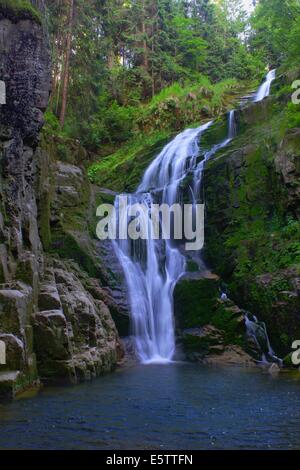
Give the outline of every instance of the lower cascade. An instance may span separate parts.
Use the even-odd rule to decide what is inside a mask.
[[[131,318],[137,356],[143,364],[172,362],[175,352],[175,333],[173,313],[173,294],[176,283],[185,272],[186,266],[186,260],[182,246],[173,240],[157,240],[150,237],[146,240],[123,239],[119,238],[112,244],[124,272],[128,289],[131,312]],[[146,170],[142,180],[135,193],[127,195],[127,206],[125,211],[119,211],[121,195],[116,197],[115,204],[116,213],[120,214],[117,222],[120,233],[126,233],[132,218],[130,208],[136,204],[142,204],[149,208],[140,215],[151,234],[152,222],[150,215],[150,205],[155,204],[166,204],[170,207],[174,204],[183,204],[182,184],[186,178],[191,176],[189,189],[191,204],[196,205],[199,201],[203,171],[206,161],[221,149],[227,146],[236,135],[235,111],[231,111],[228,116],[228,134],[225,140],[215,144],[205,152],[204,156],[199,162],[199,156],[201,148],[201,139],[203,135],[214,122],[208,122],[197,128],[185,130],[167,144]],[[260,101],[269,95],[271,84],[275,77],[275,71],[271,71],[255,96],[254,101]]]
[[[252,316],[250,319],[250,315],[246,315],[245,318],[246,330],[248,338],[252,339],[257,349],[261,354],[261,363],[268,363],[272,362],[277,364],[282,365],[282,360],[276,356],[274,351],[271,346],[266,326],[264,322],[259,322],[256,316]]]

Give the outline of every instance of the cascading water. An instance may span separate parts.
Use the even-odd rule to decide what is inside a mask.
[[[173,315],[173,292],[177,281],[185,272],[186,260],[179,245],[170,240],[156,240],[151,236],[144,240],[118,239],[112,243],[124,272],[128,288],[131,310],[132,324],[137,354],[142,363],[166,363],[171,361],[175,352],[175,339]],[[134,194],[127,195],[127,209],[119,211],[121,196],[117,197],[115,203],[116,214],[122,213],[118,220],[119,233],[126,233],[131,220],[130,209],[135,204],[143,204],[146,209],[141,215],[143,222],[148,228],[148,233],[152,233],[152,222],[150,214],[150,207],[151,203],[172,205],[176,203],[182,203],[181,184],[188,175],[192,175],[192,183],[190,187],[192,203],[196,205],[200,192],[203,171],[206,161],[218,151],[228,145],[236,134],[235,111],[230,111],[228,118],[228,137],[220,143],[213,145],[210,150],[206,152],[202,161],[198,162],[200,151],[201,137],[214,122],[209,122],[195,129],[187,129],[170,142],[154,160],[147,169],[140,185]],[[258,92],[261,100],[270,92],[270,86],[264,88],[263,92]]]
[[[247,333],[247,336],[252,339],[255,345],[257,350],[261,356],[260,362],[264,364],[267,363],[274,362],[282,366],[282,360],[276,356],[274,351],[271,346],[266,326],[264,322],[259,322],[257,317],[246,315],[245,317],[245,321]]]
[[[185,271],[185,258],[178,247],[170,240],[155,240],[150,237],[146,240],[117,239],[114,243],[114,248],[124,271],[128,288],[131,308],[132,322],[137,354],[143,363],[168,362],[172,360],[175,350],[175,340],[173,320],[173,292],[175,285],[179,278]],[[202,173],[206,161],[215,153],[230,142],[234,136],[235,132],[234,112],[229,113],[229,125],[228,138],[208,151],[201,162],[197,162],[200,149],[201,136],[213,123],[209,122],[196,129],[187,129],[168,144],[146,170],[142,181],[135,194],[127,195],[128,210],[133,204],[142,203],[150,208],[150,204],[154,202],[164,203],[170,206],[181,201],[180,185],[189,173],[193,174],[192,200],[195,204],[200,187]],[[128,211],[120,211],[122,215],[118,222],[119,230],[125,234],[131,219]],[[145,224],[151,229],[151,221],[150,214],[146,210],[142,215]],[[120,196],[115,201],[116,213],[119,213]]]
[[[253,102],[257,102],[261,101],[268,96],[269,96],[272,82],[275,80],[276,76],[276,70],[271,70],[267,75],[264,82],[263,83],[260,87],[255,96]]]

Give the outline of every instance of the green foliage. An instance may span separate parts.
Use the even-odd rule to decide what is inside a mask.
[[[40,24],[42,22],[40,13],[37,9],[33,7],[29,0],[0,0],[0,15],[7,15],[10,19],[14,20],[25,19],[30,19]]]
[[[300,5],[298,0],[261,0],[256,8],[251,20],[253,30],[252,33],[252,49],[258,54],[262,54],[265,61],[270,64],[277,65],[287,61],[290,61],[291,57],[297,57],[299,50],[299,41],[295,43],[299,38]]]
[[[298,173],[299,145],[299,129],[288,130],[297,124],[298,106],[286,104],[286,97],[291,96],[291,87],[286,86],[287,78],[281,77],[282,87],[277,91],[278,105],[269,100],[255,106],[255,115],[250,108],[239,113],[240,132],[229,148],[220,152],[216,157],[207,163],[204,181],[207,210],[206,241],[206,260],[227,283],[231,298],[266,322],[272,345],[282,357],[289,349],[296,331],[300,332],[299,323],[295,315],[299,308],[299,299],[295,292],[295,279],[298,275],[300,267],[300,223],[298,215],[296,194],[299,183]],[[288,173],[288,180],[284,185],[280,171],[296,167]]]
[[[287,106],[286,111],[287,128],[293,128],[300,127],[300,105],[293,104],[291,101]]]
[[[132,115],[136,120],[130,122],[133,130],[132,138],[117,151],[91,166],[89,170],[89,175],[92,181],[103,187],[107,187],[115,191],[134,190],[138,183],[145,168],[149,162],[161,149],[173,135],[177,131],[187,126],[199,125],[200,122],[225,112],[229,107],[233,107],[238,96],[243,94],[244,86],[231,79],[212,85],[205,76],[195,85],[182,87],[177,83],[163,90],[148,103],[131,111],[129,123]],[[128,107],[122,109],[127,111]],[[100,128],[96,125],[96,130]]]
[[[205,51],[207,47],[207,43],[199,34],[197,30],[197,22],[196,18],[192,18],[181,16],[175,16],[172,22],[174,32],[177,37],[177,60],[179,60],[182,66],[188,68],[188,69],[201,70],[201,65],[205,57]]]
[[[55,114],[48,110],[44,115],[44,119],[45,123],[44,126],[44,130],[48,133],[56,134],[60,132],[61,131],[59,121]]]
[[[145,168],[154,157],[166,144],[171,135],[169,131],[157,131],[148,136],[139,134],[116,152],[113,154],[104,158],[90,167],[88,171],[89,176],[92,182],[102,187],[107,187],[119,192],[124,191],[132,191],[136,189],[142,173]]]
[[[206,96],[207,102],[202,98],[193,105],[208,107],[208,114],[218,114],[222,108],[222,96],[218,96],[217,88],[213,90],[211,84],[230,79],[241,80],[259,78],[264,67],[259,57],[249,51],[246,39],[247,17],[239,0],[234,0],[234,5],[226,0],[215,2],[208,0],[192,0],[188,2],[181,0],[133,0],[126,2],[115,0],[100,1],[96,0],[76,0],[72,29],[72,40],[67,108],[67,113],[64,130],[67,137],[79,139],[81,143],[94,152],[109,143],[118,145],[130,139],[137,128],[143,129],[157,122],[157,128],[176,113],[176,99],[183,99],[188,92],[197,93],[202,88],[204,94],[214,92],[214,97]],[[46,0],[49,12],[54,68],[54,90],[51,102],[51,111],[58,116],[62,105],[62,74],[64,67],[66,42],[65,33],[69,20],[67,3],[59,0]],[[179,121],[174,115],[173,128],[192,121],[193,103],[188,103],[186,120],[181,114]],[[158,110],[159,103],[166,103],[169,97],[168,110]],[[140,119],[137,123],[136,117],[140,112]],[[199,120],[199,115],[195,115],[195,121]],[[151,118],[152,110],[156,117]],[[150,106],[140,108],[141,104]]]
[[[296,17],[289,35],[288,40],[288,55],[289,65],[294,64],[299,65],[300,49],[300,12]]]

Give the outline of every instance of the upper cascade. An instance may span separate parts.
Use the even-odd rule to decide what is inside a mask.
[[[276,76],[276,69],[274,69],[269,72],[265,78],[265,80],[260,87],[257,92],[255,96],[253,101],[255,102],[259,102],[261,101],[270,95],[271,85],[274,80],[275,80]]]

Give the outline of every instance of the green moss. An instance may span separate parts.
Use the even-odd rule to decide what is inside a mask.
[[[206,260],[228,285],[231,297],[240,305],[255,314],[266,323],[272,344],[278,354],[285,354],[290,348],[292,340],[300,331],[296,313],[299,309],[299,302],[293,293],[295,289],[293,284],[300,261],[300,223],[297,213],[297,200],[295,195],[298,187],[300,135],[297,130],[289,131],[290,120],[287,116],[286,103],[281,101],[285,95],[284,91],[278,103],[272,98],[261,104],[253,106],[237,114],[240,128],[240,132],[229,148],[220,152],[206,166],[204,179],[207,215],[205,255]],[[284,185],[275,160],[284,157],[283,164],[295,165],[294,180]]]
[[[200,272],[199,271],[199,266],[196,262],[192,260],[188,260],[187,262],[186,271],[190,273]]]
[[[236,311],[233,304],[229,303],[224,303],[220,301],[220,282],[216,279],[182,279],[176,286],[174,294],[175,315],[179,329],[200,328],[207,325],[210,325],[221,331],[223,336],[222,343],[224,345],[234,344],[243,347],[244,345],[245,329],[242,312]],[[184,336],[184,345],[190,351],[204,351],[214,345],[220,344],[220,339],[213,336],[206,336],[202,337],[187,333]]]
[[[206,131],[201,137],[201,155],[209,150],[217,143],[221,142],[227,138],[228,134],[228,122],[227,115],[223,115],[214,122]]]
[[[211,348],[211,347],[219,345],[219,340],[213,339],[215,338],[205,336],[205,337],[190,335],[192,334],[188,334],[183,337],[183,344],[185,349],[188,353],[195,352],[199,353],[199,352],[204,355],[208,354]]]
[[[211,323],[211,319],[215,311],[216,301],[219,295],[219,280],[203,279],[183,279],[177,285],[174,294],[175,314],[179,327],[183,329],[190,328],[200,327]]]
[[[135,190],[145,169],[153,158],[155,157],[171,138],[171,132],[157,132],[149,136],[140,136],[129,144],[123,147],[114,154],[103,159],[89,168],[88,174],[92,182],[102,187],[108,188],[118,192],[123,192]]]
[[[234,344],[243,347],[245,344],[244,338],[245,336],[245,330],[243,322],[240,321],[239,315],[236,315],[231,309],[227,307],[223,304],[219,304],[211,320],[211,324],[220,330],[224,331],[224,345]]]
[[[136,114],[137,118],[133,124],[134,129],[133,136],[122,148],[91,166],[89,170],[89,175],[92,182],[119,192],[135,190],[142,177],[143,172],[150,162],[173,136],[187,127],[196,127],[214,117],[220,116],[233,107],[250,86],[249,82],[245,83],[238,83],[233,80],[228,80],[215,84],[210,84],[208,79],[204,77],[202,81],[192,86],[188,84],[183,87],[177,84],[165,89],[149,103],[138,108]],[[208,145],[215,139],[223,138],[227,133],[227,124],[226,119],[220,118],[205,137]]]
[[[24,20],[27,19],[32,20],[39,24],[43,23],[42,22],[41,16],[38,10],[34,8],[30,1],[24,0],[0,0],[0,17],[6,17],[14,21]]]
[[[86,251],[82,249],[75,236],[71,233],[55,231],[52,235],[52,241],[50,249],[50,253],[55,254],[59,254],[60,257],[64,259],[71,259],[75,261],[80,266],[93,278],[101,278],[102,274],[98,268],[91,255]]]

